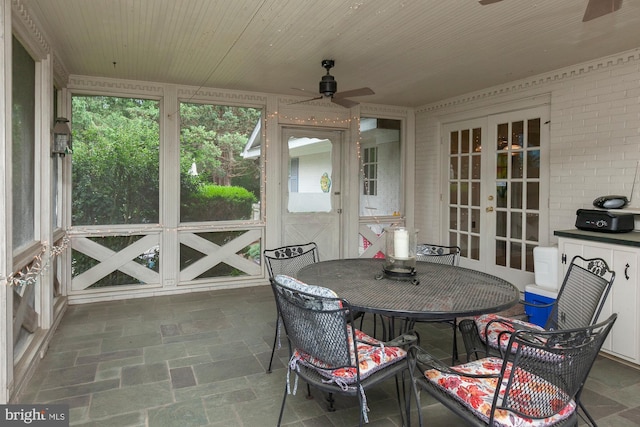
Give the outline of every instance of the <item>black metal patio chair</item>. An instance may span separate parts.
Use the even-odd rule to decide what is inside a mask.
[[[508,350],[507,346],[511,334],[516,330],[545,331],[562,330],[583,327],[596,323],[615,279],[615,272],[611,270],[606,262],[600,258],[586,259],[578,255],[572,259],[561,286],[556,300],[549,304],[537,304],[521,301],[522,304],[543,308],[552,307],[544,327],[518,319],[512,319],[493,314],[479,316],[473,319],[464,319],[459,325],[466,351],[468,362],[473,357],[488,356],[492,354],[500,354],[504,356]],[[595,422],[585,407],[581,404],[581,408],[590,422],[595,426]]]
[[[281,318],[287,334],[291,357],[288,365],[287,382],[277,425],[282,421],[287,395],[296,390],[298,376],[313,387],[333,395],[338,394],[358,397],[360,414],[360,425],[368,421],[365,391],[392,377],[396,378],[396,389],[401,418],[404,419],[398,376],[407,370],[406,351],[398,345],[415,343],[415,337],[400,337],[392,342],[383,343],[352,327],[352,312],[347,301],[338,297],[330,289],[305,284],[288,276],[278,275],[271,282]]]
[[[427,243],[417,244],[416,256],[416,260],[419,261],[457,266],[459,265],[461,249],[459,246],[446,246]],[[446,323],[452,326],[453,332],[452,357],[452,365],[458,360],[457,335],[458,326],[456,317],[452,319],[440,320],[434,322]],[[413,322],[433,322],[435,321],[421,320],[416,320]],[[413,326],[409,329],[414,329]]]
[[[461,321],[459,327],[462,334],[468,360],[481,354],[485,356],[498,352],[504,353],[506,345],[512,332],[519,329],[542,330],[551,330],[568,329],[587,326],[596,322],[608,295],[615,278],[615,272],[611,270],[603,259],[599,258],[586,259],[578,255],[572,259],[555,301],[548,304],[537,304],[521,301],[522,304],[543,308],[552,307],[544,328],[519,319],[509,318],[494,314],[483,315]]]
[[[270,280],[274,279],[276,275],[282,274],[295,277],[300,269],[308,265],[319,262],[319,254],[317,245],[314,241],[299,245],[290,245],[281,247],[274,249],[267,249],[263,251],[263,255]],[[275,352],[279,345],[280,316],[277,312],[276,329],[269,364],[266,372],[271,374],[272,365]]]
[[[470,426],[554,426],[577,425],[581,392],[600,349],[617,317],[614,313],[605,321],[598,324],[579,328],[547,331],[518,330],[509,335],[506,352],[503,358],[489,357],[472,361],[462,365],[447,367],[421,348],[415,346],[410,349],[410,366],[413,376],[413,393],[418,406],[418,420],[422,426],[422,417],[418,390],[424,390],[464,420]],[[407,418],[411,410],[407,407]]]

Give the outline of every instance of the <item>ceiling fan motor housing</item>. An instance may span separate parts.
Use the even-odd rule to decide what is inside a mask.
[[[326,74],[328,75],[323,76],[319,84],[319,92],[326,96],[332,96],[336,93],[337,89],[337,83],[332,75]]]

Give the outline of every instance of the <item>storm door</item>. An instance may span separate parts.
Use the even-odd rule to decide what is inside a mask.
[[[282,192],[282,231],[284,244],[299,244],[313,241],[318,244],[321,260],[340,258],[342,245],[340,238],[340,216],[342,212],[340,182],[340,155],[342,147],[342,132],[320,129],[284,128],[282,132],[283,149]]]

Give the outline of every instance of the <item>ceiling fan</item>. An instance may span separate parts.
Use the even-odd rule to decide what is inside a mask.
[[[337,92],[337,83],[334,77],[330,73],[330,69],[334,67],[336,61],[328,59],[324,59],[321,64],[327,71],[319,83],[319,88],[320,96],[310,99],[298,102],[299,103],[322,99],[322,98],[326,97],[330,98],[332,102],[342,106],[346,108],[350,108],[360,103],[346,98],[353,97],[372,95],[375,93],[371,88],[365,87],[341,92]]]
[[[622,0],[589,0],[587,6],[585,13],[582,20],[584,22],[586,22],[600,17],[616,11],[620,9],[622,4]],[[486,5],[494,3],[501,1],[502,0],[478,0],[481,5]]]

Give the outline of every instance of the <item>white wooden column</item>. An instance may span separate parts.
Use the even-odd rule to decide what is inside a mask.
[[[50,54],[46,58],[37,62],[36,83],[37,102],[36,109],[36,153],[40,153],[40,183],[39,187],[40,199],[40,215],[35,219],[39,222],[40,240],[48,244],[46,252],[43,256],[43,265],[49,267],[45,268],[39,279],[36,297],[35,309],[39,314],[39,326],[43,329],[49,329],[53,322],[53,269],[51,265],[51,248],[54,244],[53,237],[52,221],[54,208],[52,200],[52,159],[50,152],[53,119],[52,114],[52,68]]]
[[[4,200],[0,205],[5,208],[0,210],[0,310],[2,314],[0,318],[0,405],[8,402],[13,380],[13,339],[12,316],[13,291],[7,284],[8,270],[11,265],[11,238],[12,234],[11,219],[11,194],[10,187],[12,170],[10,162],[11,154],[11,99],[12,95],[11,74],[11,50],[12,42],[11,19],[11,0],[2,0],[0,7],[0,56],[0,81],[3,87],[0,91],[4,96],[0,96],[0,129],[4,129],[4,133],[0,133],[0,165],[4,173],[0,173],[0,197]]]
[[[160,245],[161,249],[160,256],[161,279],[163,288],[176,288],[179,281],[180,264],[178,227],[180,212],[180,130],[179,113],[180,105],[178,97],[177,85],[166,85],[164,89],[161,104],[161,112],[160,125],[162,130],[160,134],[160,166],[159,170],[160,176],[160,206],[162,210],[159,219],[163,227]]]

